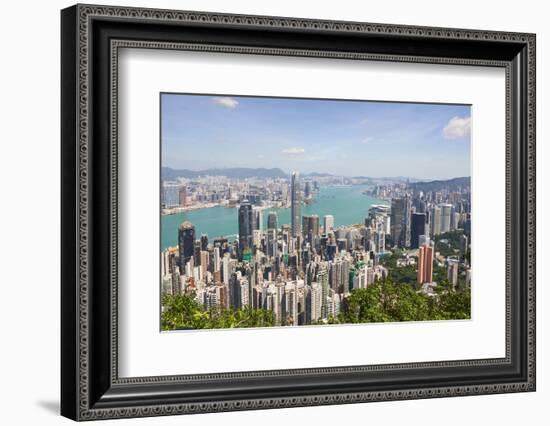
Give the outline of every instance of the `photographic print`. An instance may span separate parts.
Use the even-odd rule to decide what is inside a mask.
[[[160,93],[161,136],[160,217],[160,322],[162,331],[264,327],[318,326],[411,321],[469,320],[471,313],[471,109],[470,105],[239,96],[222,94]]]

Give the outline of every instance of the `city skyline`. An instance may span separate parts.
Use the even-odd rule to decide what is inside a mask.
[[[160,202],[161,226],[160,253],[161,330],[327,325],[356,323],[470,319],[471,250],[470,107],[466,105],[446,105],[356,101],[244,97],[238,96],[161,94],[161,163],[176,170],[162,169]]]
[[[213,236],[203,232],[184,216],[177,230],[178,246],[170,246],[160,252],[161,330],[290,326],[461,319],[470,319],[470,276],[471,206],[469,185],[454,187],[444,183],[426,192],[409,184],[397,183],[375,186],[362,192],[392,200],[389,204],[371,204],[362,221],[335,227],[334,215],[303,214],[301,206],[317,202],[322,195],[322,182],[301,182],[299,173],[293,173],[290,181],[269,181],[263,185],[233,184],[219,186],[217,179],[179,185],[179,207],[163,210],[168,215],[182,215],[194,205],[204,211],[216,206],[237,211],[233,218],[238,227],[237,238],[231,239],[227,233]],[[290,208],[291,224],[280,223],[277,212],[268,209],[276,206]],[[262,214],[268,210],[267,228]],[[334,196],[333,208],[339,204]]]
[[[177,169],[200,170],[214,168],[229,168],[248,167],[253,163],[255,168],[279,168],[289,173],[296,171],[302,174],[327,173],[339,176],[404,177],[439,180],[470,175],[471,116],[469,105],[427,104],[387,102],[275,98],[170,94],[161,94],[162,114],[162,166]],[[193,149],[193,155],[189,155],[187,148]]]

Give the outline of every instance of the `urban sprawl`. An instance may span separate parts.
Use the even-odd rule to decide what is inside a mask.
[[[414,268],[414,291],[428,297],[437,297],[438,282],[434,278],[434,267],[445,272],[437,276],[453,289],[470,287],[471,276],[469,252],[471,219],[470,184],[445,186],[445,181],[433,189],[396,180],[371,185],[365,194],[386,201],[370,206],[362,222],[335,227],[335,216],[302,215],[303,206],[314,202],[322,186],[355,183],[352,179],[302,176],[293,172],[288,178],[263,178],[241,179],[218,176],[162,182],[162,214],[169,214],[220,205],[237,210],[238,234],[225,236],[199,235],[193,223],[185,220],[178,228],[178,244],[161,252],[161,289],[164,296],[187,295],[206,310],[224,309],[235,310],[244,308],[271,311],[275,325],[302,325],[327,323],[343,309],[350,294],[357,289],[365,289],[392,273],[391,268]],[[290,224],[281,224],[277,213],[269,209],[290,208]],[[391,267],[386,260],[393,256]],[[447,246],[454,249],[443,250],[438,248]],[[454,246],[447,238],[452,235]],[[267,214],[267,226],[263,216]]]

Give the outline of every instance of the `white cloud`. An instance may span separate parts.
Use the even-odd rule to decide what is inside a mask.
[[[368,137],[364,138],[361,142],[364,144],[369,144],[374,141],[374,138],[372,137]]]
[[[471,117],[462,117],[455,116],[446,125],[443,130],[443,134],[446,139],[457,139],[465,137],[470,135],[471,123]]]
[[[232,109],[236,108],[239,103],[236,99],[229,97],[214,97],[213,99],[212,97],[212,102],[227,108]]]
[[[293,147],[291,148],[287,148],[282,150],[283,155],[284,154],[293,156],[302,155],[305,153],[305,149],[303,148],[297,147]]]

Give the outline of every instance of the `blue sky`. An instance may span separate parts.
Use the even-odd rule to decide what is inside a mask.
[[[302,173],[323,172],[348,176],[369,176],[376,177],[405,176],[426,179],[439,179],[470,175],[470,106],[458,105],[302,99],[170,94],[161,94],[162,166],[198,170],[210,168],[249,167],[277,167],[287,172],[298,171]]]

